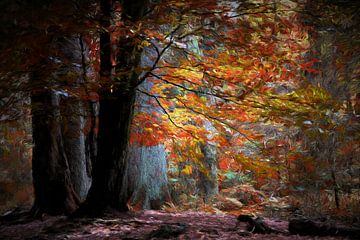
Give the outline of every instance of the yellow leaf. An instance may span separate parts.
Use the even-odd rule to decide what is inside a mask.
[[[153,129],[151,128],[144,128],[144,131],[149,132],[153,132]]]
[[[140,45],[143,47],[147,47],[151,45],[151,43],[149,41],[145,40],[143,41],[142,41]]]
[[[192,174],[192,166],[190,165],[186,165],[185,168],[180,172],[184,172],[183,173],[188,175]]]

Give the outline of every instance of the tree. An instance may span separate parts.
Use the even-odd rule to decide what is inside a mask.
[[[180,25],[173,33],[171,28],[163,31],[165,37],[158,33],[150,36],[159,40],[166,46],[170,39],[174,39],[168,48],[172,58],[164,57],[151,74],[154,86],[150,91],[143,93],[152,96],[154,104],[160,105],[165,115],[159,118],[157,112],[151,117],[140,115],[142,123],[145,118],[153,122],[152,131],[142,132],[146,141],[162,138],[177,139],[183,146],[180,151],[172,149],[170,157],[183,165],[191,160],[201,166],[202,152],[196,150],[196,143],[211,142],[218,147],[219,165],[222,171],[230,168],[251,170],[260,182],[267,178],[279,178],[274,156],[269,161],[258,156],[263,148],[262,144],[265,134],[257,122],[274,117],[270,114],[262,114],[262,98],[270,97],[281,88],[294,88],[304,81],[301,70],[312,71],[312,60],[308,61],[304,57],[309,47],[308,36],[295,12],[301,10],[302,5],[290,5],[281,1],[276,4],[246,2],[239,4],[235,2],[222,5],[210,1],[199,3],[174,3],[173,15],[179,16],[175,22]],[[206,120],[216,128],[213,135],[205,127]],[[190,163],[183,170],[190,173]],[[184,151],[190,146],[195,146],[189,151]],[[176,6],[183,8],[176,13]],[[197,51],[189,51],[198,45]],[[249,149],[253,154],[249,157]],[[219,15],[214,16],[212,11]]]
[[[109,206],[121,210],[127,210],[127,200],[122,193],[123,183],[123,179],[126,167],[126,153],[130,131],[130,127],[133,116],[136,89],[139,73],[134,70],[139,66],[141,53],[137,47],[136,43],[126,38],[126,33],[132,33],[126,28],[124,33],[119,41],[119,52],[116,56],[117,60],[115,69],[114,69],[117,79],[112,77],[113,69],[111,59],[113,56],[111,49],[112,44],[109,32],[102,32],[100,38],[100,46],[101,50],[100,59],[100,76],[102,83],[107,84],[101,87],[99,94],[100,98],[99,127],[98,142],[98,156],[94,165],[93,172],[93,182],[87,198],[85,202],[76,214],[82,214],[87,212],[96,213],[101,212],[104,208]],[[124,20],[136,22],[144,15],[147,8],[147,1],[138,0],[140,1],[122,1],[122,16]],[[104,19],[102,26],[109,29],[112,10],[112,6],[111,1],[106,0],[102,0],[100,4]],[[116,74],[121,71],[124,74],[119,77]]]
[[[79,194],[83,198],[86,193],[89,180],[86,169],[84,167],[86,160],[84,153],[85,145],[85,136],[81,129],[87,109],[81,102],[85,90],[83,81],[86,76],[84,60],[85,50],[80,35],[85,27],[83,15],[89,8],[85,8],[84,1],[58,3],[54,1],[3,1],[2,18],[4,25],[2,32],[3,39],[1,47],[2,62],[1,76],[8,79],[11,87],[7,89],[10,97],[20,92],[31,96],[32,119],[33,127],[32,135],[34,144],[33,153],[33,177],[35,196],[33,211],[37,216],[43,213],[57,214],[69,213],[76,209],[79,203]],[[72,111],[77,104],[76,112]],[[65,14],[73,14],[70,18]],[[72,124],[65,123],[70,120]],[[66,106],[70,106],[67,112]],[[68,135],[71,130],[72,136]],[[6,86],[2,83],[2,87]]]
[[[131,127],[130,143],[127,150],[127,154],[126,158],[127,166],[125,170],[124,180],[123,184],[122,191],[128,201],[128,207],[135,209],[159,209],[167,202],[171,202],[168,186],[167,167],[167,154],[164,143],[150,142],[146,144],[131,138],[136,134],[145,130],[137,126],[134,120]],[[140,113],[145,113],[149,114],[154,111],[161,112],[160,108],[149,103],[150,97],[137,92],[135,104],[135,116]],[[151,66],[152,62],[149,58],[154,54],[148,49],[144,49],[144,50],[141,62],[142,67],[147,66]],[[151,88],[151,84],[146,81],[137,89],[148,90]]]
[[[76,36],[69,37],[57,36],[51,44],[54,51],[50,53],[50,59],[38,66],[30,78],[31,83],[41,87],[33,91],[31,99],[32,105],[33,140],[35,145],[33,149],[33,175],[35,195],[34,212],[43,212],[55,214],[62,213],[69,213],[75,210],[80,202],[85,198],[91,182],[91,159],[86,153],[86,138],[90,137],[84,132],[87,112],[89,111],[81,96],[87,95],[84,83],[87,74],[82,66],[84,52],[81,46],[82,37]],[[50,68],[50,72],[43,68]]]
[[[146,131],[147,127],[143,125],[140,133],[134,138],[139,138],[154,146],[166,136],[186,139],[190,141],[207,142],[209,133],[206,129],[197,127],[192,121],[203,124],[205,120],[210,120],[220,133],[212,140],[218,144],[229,144],[224,131],[235,136],[234,140],[242,144],[245,139],[251,142],[254,137],[248,136],[246,128],[242,129],[241,125],[248,125],[243,106],[249,109],[253,105],[243,99],[271,91],[270,83],[278,81],[286,81],[301,74],[291,71],[299,66],[300,55],[307,50],[306,34],[297,26],[293,15],[285,14],[279,19],[280,27],[269,21],[269,17],[277,14],[276,9],[269,8],[266,4],[261,5],[235,6],[240,13],[229,18],[229,12],[233,11],[234,5],[219,7],[215,1],[195,3],[165,1],[158,5],[152,18],[145,18],[136,23],[140,14],[131,17],[132,22],[125,21],[125,27],[120,29],[117,41],[119,45],[115,70],[111,66],[111,36],[107,33],[103,33],[100,44],[104,50],[101,57],[102,87],[100,97],[99,157],[94,168],[94,183],[84,207],[80,211],[98,210],[103,207],[109,206],[124,210],[129,196],[124,197],[121,190],[126,188],[122,176],[126,168],[126,152],[136,87],[148,78],[155,86],[149,91],[137,90],[151,98],[163,111],[163,116],[153,111],[152,117],[141,115],[146,118],[143,124],[153,121],[152,131]],[[202,57],[193,52],[189,52],[185,46],[194,41],[188,36],[209,34],[200,43],[212,42],[213,46],[207,49]],[[150,68],[141,68],[139,62],[141,45],[150,46],[157,53]],[[102,10],[110,18],[110,5],[103,1]],[[172,126],[159,125],[159,119],[167,118]],[[124,2],[123,15],[134,12],[125,7],[132,7]],[[281,47],[295,53],[285,56]],[[219,32],[229,35],[225,40],[221,39]],[[217,99],[211,103],[205,96],[212,96]],[[240,16],[255,14],[249,20]],[[220,20],[212,11],[220,11]],[[113,79],[107,82],[106,77],[111,79],[113,70],[115,73]],[[263,15],[258,16],[257,10],[263,12]],[[248,47],[249,51],[242,51],[243,47]],[[111,24],[108,22],[104,25],[109,28]],[[283,9],[289,9],[284,3]],[[297,42],[297,36],[303,41]],[[279,38],[271,38],[277,34]],[[205,84],[210,88],[203,88]],[[154,27],[155,22],[159,27]],[[246,32],[250,37],[246,38]],[[131,42],[129,36],[133,37]]]

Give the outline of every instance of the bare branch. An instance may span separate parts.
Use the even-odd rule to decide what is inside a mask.
[[[166,34],[166,38],[170,36],[171,36],[170,40],[166,46],[160,51],[159,50],[154,44],[155,48],[155,49],[157,53],[157,57],[154,62],[151,68],[146,72],[142,78],[140,78],[138,82],[135,86],[135,88],[136,88],[146,80],[146,79],[157,66],[157,65],[166,51],[166,50],[170,48],[170,47],[174,42],[173,38],[173,34],[179,29],[181,25],[179,25],[173,29],[167,36]]]

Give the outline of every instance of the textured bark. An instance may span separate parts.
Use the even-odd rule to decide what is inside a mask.
[[[82,129],[82,132],[85,133],[85,148],[86,170],[87,174],[91,177],[92,167],[93,163],[95,163],[97,154],[97,138],[98,124],[99,106],[98,97],[97,93],[91,90],[87,85],[93,83],[94,79],[91,80],[90,76],[95,74],[93,69],[90,64],[89,51],[83,39],[82,34],[78,38],[80,48],[82,75],[82,80],[81,84],[83,84],[85,88],[86,96],[89,97],[89,100],[86,107],[82,101],[83,110],[85,114],[85,123]],[[90,185],[87,190],[88,192]]]
[[[86,105],[89,105],[78,97],[86,94],[85,82],[84,82],[87,77],[86,64],[85,59],[86,51],[80,37],[74,36],[71,37],[65,37],[57,39],[57,48],[59,51],[62,58],[67,61],[71,62],[58,70],[59,79],[71,88],[76,94],[62,94],[60,105],[61,111],[62,129],[65,151],[67,155],[68,159],[72,182],[75,192],[77,193],[81,200],[84,200],[90,187],[91,181],[91,155],[86,153],[86,145],[91,143],[85,139],[91,137],[86,135],[85,128],[85,119],[88,115],[93,116]],[[74,79],[68,79],[62,76],[64,74],[74,76]],[[89,134],[93,133],[90,129]]]
[[[128,146],[127,155],[127,166],[124,179],[122,193],[124,199],[129,199],[128,204],[135,209],[158,209],[167,202],[171,201],[168,185],[167,170],[167,158],[164,145],[160,143],[152,146],[141,146],[136,143]],[[149,104],[152,99],[148,96],[137,92],[135,112],[143,112],[156,111],[162,113],[162,109],[159,107],[155,107]],[[152,58],[157,55],[152,48],[145,48],[141,58],[141,67],[151,67],[153,63]],[[145,92],[149,92],[153,84],[145,80],[138,88]]]
[[[85,202],[74,216],[86,214],[100,214],[107,207],[111,207],[120,210],[127,210],[127,203],[128,199],[121,192],[126,164],[126,152],[128,144],[131,123],[133,116],[135,97],[135,88],[138,78],[135,68],[140,64],[140,52],[136,46],[130,40],[126,38],[118,43],[119,47],[118,52],[116,69],[113,68],[110,60],[112,56],[110,36],[108,32],[103,32],[100,37],[100,46],[101,50],[100,59],[101,63],[100,75],[103,85],[100,94],[99,130],[98,139],[98,155],[93,170],[93,182],[87,198]],[[106,27],[110,26],[111,10],[111,1],[104,0],[100,2],[103,15],[103,26]],[[143,12],[144,4],[135,10],[127,8],[137,6],[130,3],[132,1],[122,1],[123,5],[123,11],[129,14],[134,12],[138,13]],[[118,81],[114,81],[112,74],[120,70],[128,73]],[[137,15],[128,15],[134,22],[139,16]]]
[[[86,109],[83,103],[77,99],[72,97],[63,99],[61,105],[61,109],[63,110],[62,117],[62,132],[64,139],[64,143],[65,151],[69,161],[69,167],[71,175],[71,179],[75,192],[77,193],[81,200],[85,199],[91,184],[91,166],[90,159],[87,158],[86,151],[86,137],[84,131],[83,131],[85,123],[85,115]]]
[[[203,196],[204,202],[208,202],[212,197],[218,194],[217,166],[216,147],[216,146],[206,143],[208,144],[202,144],[200,147],[202,152],[204,156],[202,160],[203,163],[206,169],[206,172],[200,171],[199,170],[199,175],[198,186],[197,186],[199,194]]]
[[[120,96],[115,93],[112,99],[109,95],[107,98],[100,101],[99,127],[98,144],[98,156],[94,165],[93,178],[93,182],[84,206],[84,210],[95,213],[100,212],[106,207],[109,206],[122,210],[127,210],[126,204],[127,200],[121,198],[120,194],[125,165],[125,155],[128,142],[131,120],[133,115],[134,93],[130,93]]]
[[[33,167],[35,194],[35,201],[34,210],[53,214],[72,213],[77,207],[80,200],[84,200],[90,187],[91,181],[91,155],[86,153],[86,144],[90,144],[84,130],[85,126],[85,117],[90,114],[85,102],[79,97],[85,94],[84,81],[87,73],[84,69],[84,58],[85,50],[83,44],[78,36],[63,36],[55,39],[51,46],[53,54],[50,61],[44,61],[44,69],[40,69],[33,75],[33,81],[39,84],[40,92],[35,92],[32,97],[34,149],[33,162]],[[62,84],[72,89],[69,93],[61,89]],[[47,201],[46,196],[51,196]]]
[[[87,164],[86,163],[87,168],[87,172],[91,177],[93,163],[94,164],[96,162],[97,152],[97,134],[99,125],[98,121],[99,109],[99,102],[95,101],[91,101],[88,105],[88,112],[87,110],[88,115],[86,117],[86,128],[90,127],[89,128],[85,138],[85,152]]]
[[[120,126],[121,108],[129,104],[123,103],[112,90],[108,83],[112,80],[111,75],[113,68],[111,62],[111,38],[109,32],[102,32],[100,35],[100,80],[104,85],[100,93],[99,128],[99,134],[97,140],[97,155],[93,165],[93,169],[92,173],[93,179],[88,195],[85,201],[73,215],[75,217],[85,215],[98,215],[109,205],[114,205],[114,201],[110,200],[115,196],[112,192],[113,188],[109,186],[111,179],[110,175],[115,166],[123,168],[121,161],[118,165],[119,156],[115,155],[115,151],[119,150],[117,145],[122,144],[120,140],[123,140],[122,131],[124,126]],[[107,29],[110,25],[112,0],[100,0],[100,6],[102,14],[102,26]],[[122,172],[121,168],[116,170]]]
[[[76,209],[79,203],[79,199],[72,185],[71,181],[69,165],[64,146],[62,136],[59,103],[59,96],[52,92],[48,91],[32,95],[32,109],[33,139],[34,143],[33,154],[33,179],[35,198],[33,209],[34,215],[40,215],[43,213],[54,214],[71,213]]]
[[[163,204],[170,201],[170,195],[168,190],[167,171],[167,165],[164,145],[159,145],[146,147],[134,145],[130,146],[127,158],[128,163],[127,165],[125,179],[123,183],[123,189],[122,193],[125,198],[129,198],[129,203],[135,210],[146,209],[160,209]]]

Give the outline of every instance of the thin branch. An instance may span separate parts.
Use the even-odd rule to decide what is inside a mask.
[[[184,107],[195,113],[203,116],[207,118],[221,123],[238,133],[242,136],[247,140],[252,143],[258,148],[261,149],[261,148],[258,143],[255,142],[251,139],[245,134],[239,130],[235,127],[225,121],[222,120],[216,117],[208,115],[204,113],[194,109],[195,108],[190,107],[183,102],[183,101],[178,98],[176,98]]]
[[[86,64],[85,49],[83,39],[82,33],[81,35],[80,33],[79,38],[78,36],[81,52],[81,59],[82,77],[82,83],[84,86],[87,93],[88,94],[89,92],[87,88],[87,68]]]
[[[155,44],[153,44],[157,53],[157,57],[154,62],[150,70],[147,71],[142,78],[140,78],[138,82],[135,86],[135,88],[136,88],[146,80],[146,79],[157,66],[158,63],[161,59],[163,55],[170,46],[174,43],[173,38],[173,34],[179,29],[181,25],[179,25],[173,29],[166,37],[171,36],[171,38],[168,44],[160,51],[159,50]]]
[[[238,133],[242,136],[247,140],[252,143],[259,149],[261,149],[261,148],[258,143],[255,142],[242,132],[235,127],[225,121],[222,120],[216,117],[208,115],[204,113],[194,109],[195,108],[190,107],[177,97],[173,97],[172,99],[176,99],[178,101],[187,109],[197,114],[204,116],[205,118],[213,120],[219,122],[224,125],[228,127]],[[156,101],[165,113],[170,121],[177,127],[189,133],[194,137],[196,138],[192,133],[178,125],[171,119],[171,117],[164,107],[161,104],[158,98],[165,98],[167,97],[157,96],[153,95],[144,91],[137,89],[137,91],[155,99]]]
[[[153,73],[151,73],[149,74],[153,76],[156,78],[165,82],[169,84],[183,89],[187,91],[196,93],[198,94],[202,94],[219,98],[220,99],[226,101],[231,102],[237,105],[241,105],[236,101],[229,98],[229,97],[233,97],[235,98],[237,96],[227,95],[228,96],[212,93],[206,91],[202,91],[189,88],[186,87],[182,85],[171,82]]]
[[[167,111],[163,105],[162,105],[157,96],[153,95],[139,89],[135,89],[139,92],[150,97],[154,98],[159,106],[163,111],[167,117],[170,122],[176,127],[188,133],[193,137],[196,139],[200,139],[198,137],[194,136],[192,132],[186,129],[181,126],[180,126],[176,123],[174,121],[171,117],[171,116]]]

